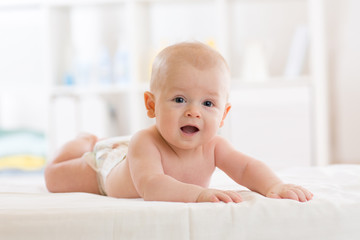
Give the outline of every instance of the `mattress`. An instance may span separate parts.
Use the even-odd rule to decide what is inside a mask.
[[[314,193],[314,199],[305,203],[289,200],[269,199],[248,190],[237,185],[219,171],[215,171],[211,186],[223,189],[232,189],[240,192],[243,198],[243,202],[237,204],[233,203],[191,203],[147,202],[140,199],[118,199],[86,193],[47,193],[42,174],[6,175],[0,174],[0,239],[157,239],[244,239],[248,240],[259,239],[301,239],[314,240],[324,239],[329,240],[336,239],[355,240],[360,238],[360,165],[330,165],[323,167],[312,167],[288,169],[276,172],[284,181],[302,185]]]

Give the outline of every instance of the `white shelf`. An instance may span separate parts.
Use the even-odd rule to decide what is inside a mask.
[[[109,4],[130,3],[128,2],[139,3],[181,3],[190,4],[196,2],[213,2],[217,1],[228,2],[249,2],[249,0],[191,0],[75,0],[77,1],[71,0],[0,0],[0,7],[5,6],[9,6],[20,7],[33,5],[34,6],[38,5],[53,6],[57,7],[58,6],[69,6],[86,5],[90,5],[97,4],[95,5]],[[271,2],[275,0],[253,0],[250,2]],[[290,0],[290,2],[303,1],[308,1],[306,0]],[[279,0],[285,2],[289,2],[289,0]]]
[[[197,1],[191,0],[75,0],[77,1],[69,0],[0,0],[0,7],[21,7],[36,6],[59,7],[72,7],[76,6],[95,5],[121,4],[132,3],[145,3],[143,4],[150,3],[148,4],[155,3],[170,3],[168,4],[177,3],[185,3],[190,4],[196,2],[212,2],[216,0],[195,0]],[[223,1],[229,1],[227,0],[220,0]]]
[[[307,87],[311,87],[311,80],[309,76],[305,76],[301,77],[288,78],[282,77],[273,77],[266,79],[263,80],[265,81],[254,81],[250,79],[249,80],[243,79],[233,79],[232,82],[232,89],[247,88],[286,88]]]
[[[131,85],[122,86],[118,85],[105,85],[83,86],[78,86],[80,85],[72,86],[58,86],[51,88],[51,96],[53,97],[72,96],[77,96],[82,97],[80,96],[95,95],[117,94],[128,93],[134,91],[142,92],[147,90],[148,88],[148,84],[144,83],[143,84],[139,84],[135,87]]]
[[[48,94],[50,89],[50,87],[42,86],[26,86],[12,85],[14,86],[8,85],[0,85],[0,96],[5,94],[18,95],[25,94],[25,95],[44,94]]]
[[[52,97],[73,96],[80,96],[78,97],[89,95],[113,94],[117,94],[129,92],[131,90],[129,86],[112,86],[108,85],[110,86],[58,86],[53,88],[52,91],[51,95]]]

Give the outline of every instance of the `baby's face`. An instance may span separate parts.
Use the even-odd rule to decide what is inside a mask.
[[[167,74],[167,78],[162,80],[166,82],[155,92],[155,107],[156,125],[161,134],[167,142],[175,147],[183,149],[190,149],[201,145],[209,141],[216,135],[227,110],[228,79],[223,78],[230,78],[225,72],[217,67],[209,68],[201,70],[189,64],[182,64]]]

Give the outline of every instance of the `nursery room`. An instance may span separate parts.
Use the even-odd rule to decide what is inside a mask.
[[[360,2],[353,0],[140,0],[26,0],[0,0],[0,239],[184,239],[359,239],[360,205],[360,112],[360,75],[357,64],[360,53],[360,33],[358,29]],[[162,130],[161,119],[171,116],[172,111],[161,112],[161,98],[174,83],[175,79],[188,86],[189,92],[171,98],[171,104],[194,106],[192,97],[203,94],[200,85],[220,92],[216,82],[229,78],[224,107],[216,100],[202,99],[196,121],[205,121],[210,108],[221,109],[213,135],[201,147],[214,146],[204,158],[210,165],[199,165],[193,155],[191,165],[175,163],[176,172],[169,167],[171,156],[153,141],[142,145],[143,135],[153,130],[181,160],[178,149],[185,150],[170,142]],[[146,152],[152,143],[159,152],[159,166],[168,188],[156,186],[147,191],[140,177],[144,172],[136,172],[136,165],[152,168],[152,151],[141,164],[133,160],[136,143]],[[62,165],[74,159],[58,160],[71,151],[79,152],[82,147],[73,140],[90,133],[97,138],[83,154],[72,157],[83,162],[93,178],[82,178],[82,172],[75,173],[75,179]],[[100,143],[119,138],[125,149],[121,156],[113,155],[118,160],[109,170],[99,164]],[[180,59],[188,53],[196,64],[197,59],[217,57],[217,65],[226,66],[226,74],[222,75],[213,67],[197,68]],[[117,171],[123,164],[131,184],[121,188],[132,188],[136,194],[113,194],[110,185],[112,178],[116,189],[123,185]],[[167,81],[160,90],[154,90],[157,66],[159,61],[168,62],[164,69]],[[179,128],[182,135],[188,142],[205,131],[195,124]],[[182,53],[187,45],[199,47],[206,52]],[[86,153],[94,155],[95,167],[85,160]],[[110,151],[118,150],[119,142],[111,142]],[[148,198],[160,189],[165,193]],[[194,199],[185,194],[196,191]],[[93,182],[96,188],[83,188]],[[172,75],[171,68],[181,69]],[[181,117],[193,118],[190,112]],[[178,52],[169,50],[180,45]],[[206,119],[214,122],[218,116]],[[203,78],[210,83],[201,85]]]

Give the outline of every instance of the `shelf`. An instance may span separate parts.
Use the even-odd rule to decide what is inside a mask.
[[[101,94],[117,94],[133,92],[134,90],[141,93],[149,89],[149,85],[148,81],[143,83],[139,83],[135,86],[129,85],[125,86],[117,85],[105,85],[83,86],[79,85],[69,86],[56,86],[51,89],[51,96],[55,97],[66,96],[81,96]],[[311,83],[310,77],[284,78],[286,77],[273,77],[261,82],[251,81],[247,81],[243,79],[233,79],[231,84],[232,90],[247,88],[255,88],[253,89],[267,88],[272,89],[276,88],[280,89],[287,88],[310,87]],[[14,91],[17,89],[13,88],[11,89]],[[47,89],[43,88],[44,92]]]
[[[271,77],[262,81],[255,81],[243,79],[232,79],[232,89],[251,88],[289,88],[306,87],[310,87],[311,85],[311,77],[307,76],[303,76],[299,77],[290,78],[284,77]]]
[[[0,3],[0,7],[7,6],[19,7],[24,6],[33,6],[37,5],[52,6],[69,6],[86,5],[99,4],[97,5],[106,4],[132,3],[181,3],[188,4],[186,3],[209,2],[214,2],[219,0],[77,0],[78,1],[70,0],[2,0]],[[271,2],[275,0],[221,0],[219,1],[228,2]],[[309,0],[280,0],[280,2],[290,2],[305,1]]]
[[[86,5],[103,5],[114,4],[137,3],[167,3],[171,4],[174,3],[182,3],[187,4],[185,3],[212,2],[216,0],[158,0],[79,0],[75,1],[71,0],[2,0],[0,3],[0,7],[19,7],[38,6],[61,7],[83,6]],[[225,0],[223,1],[229,1]]]
[[[81,86],[77,85],[73,86],[56,86],[51,89],[51,97],[73,96],[77,96],[82,97],[80,96],[99,95],[108,95],[125,93],[140,92],[146,91],[148,88],[147,83],[141,83],[143,84],[138,84],[135,86],[129,85],[125,86],[115,85],[103,85],[85,86]]]
[[[45,94],[49,93],[49,89],[51,88],[44,86],[24,86],[8,85],[0,85],[0,96],[8,94],[15,95],[24,95],[22,94],[28,95],[41,94]]]
[[[112,86],[108,85],[110,86],[57,86],[52,89],[51,94],[52,97],[74,96],[96,95],[97,94],[110,94],[123,93],[129,91],[130,87],[124,86]]]

